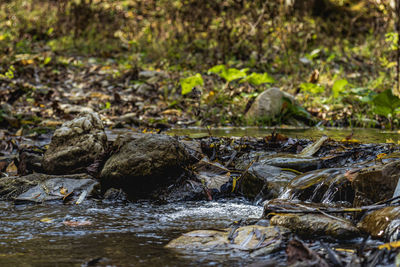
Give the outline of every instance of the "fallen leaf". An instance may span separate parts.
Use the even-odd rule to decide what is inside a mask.
[[[49,218],[45,217],[46,218],[43,218],[39,221],[46,223],[50,223],[54,222],[54,219]]]
[[[16,174],[18,170],[17,169],[16,164],[15,166],[14,161],[13,161],[7,166],[6,171],[7,173],[12,174]]]
[[[393,241],[395,242],[386,243],[379,246],[378,245],[378,249],[382,250],[383,249],[391,250],[392,249],[399,248],[400,246],[400,241]]]
[[[62,195],[66,195],[68,193],[68,189],[63,187],[60,188],[60,192]]]

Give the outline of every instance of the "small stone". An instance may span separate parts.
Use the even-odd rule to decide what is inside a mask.
[[[292,104],[296,104],[293,96],[287,93],[282,91],[278,88],[273,87],[266,90],[262,93],[258,95],[254,102],[246,114],[246,118],[249,120],[266,119],[272,119],[270,120],[276,119],[279,114],[281,113],[284,106],[284,101],[288,101]]]

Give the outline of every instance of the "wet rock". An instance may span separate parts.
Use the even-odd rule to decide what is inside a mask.
[[[311,157],[307,157],[299,155],[293,154],[275,154],[277,155],[268,156],[264,157],[259,160],[260,163],[266,165],[270,165],[282,168],[286,168],[296,170],[302,172],[310,171],[317,169],[320,165],[321,161],[319,158]]]
[[[42,165],[43,155],[34,151],[21,151],[19,155],[18,166],[18,174],[21,175],[26,175],[31,173],[36,172],[40,173],[43,172]]]
[[[278,88],[274,87],[266,90],[257,97],[252,105],[246,114],[246,118],[249,120],[266,119],[276,119],[279,115],[284,107],[284,102],[287,101],[292,104],[296,103],[295,102],[294,97],[287,93],[282,91]]]
[[[258,198],[263,199],[267,199],[276,198],[282,192],[284,188],[296,175],[295,173],[288,171],[284,171],[278,167],[267,165],[259,163],[254,163],[239,181],[238,192],[248,198],[253,199]]]
[[[222,165],[216,162],[211,162],[204,158],[194,165],[193,168],[196,174],[196,178],[203,183],[205,187],[211,191],[215,191],[215,193],[223,193],[225,190],[224,186],[230,181],[230,171]]]
[[[246,226],[235,229],[213,230],[198,230],[187,233],[169,242],[166,246],[168,248],[194,250],[202,251],[231,250],[237,250],[247,252],[252,256],[258,256],[267,255],[280,249],[283,241],[282,238],[290,232],[287,229],[282,227],[267,227],[252,225],[254,226]]]
[[[371,235],[372,237],[384,239],[391,242],[396,241],[400,239],[400,207],[387,207],[374,211],[365,216],[358,224],[359,229]]]
[[[333,168],[331,169],[324,169],[308,172],[293,179],[288,185],[284,193],[279,197],[283,199],[298,199],[302,201],[306,201],[328,203],[340,201],[341,202],[345,201],[349,203],[353,203],[354,197],[354,191],[349,180],[344,176],[348,169],[342,168]]]
[[[355,191],[355,198],[353,203],[355,207],[372,204],[380,201],[388,199],[392,197],[396,187],[398,181],[400,176],[400,161],[396,161],[391,163],[383,165],[376,165],[362,169],[356,173],[355,173],[347,178],[352,181],[352,185]]]
[[[110,188],[122,188],[132,198],[148,198],[156,190],[174,184],[182,173],[185,167],[189,164],[191,159],[183,144],[171,137],[166,135],[147,134],[142,137],[134,139],[130,141],[126,139],[122,141],[117,139],[115,143],[120,143],[120,147],[119,151],[110,157],[105,164],[100,176],[103,190]]]
[[[288,228],[300,236],[308,237],[331,236],[335,238],[342,239],[351,238],[359,236],[359,230],[349,221],[345,219],[341,218],[335,219],[322,214],[280,214],[272,217],[270,221],[271,225],[274,225]]]
[[[334,205],[330,205],[318,203],[312,203],[297,201],[291,201],[280,199],[274,199],[266,202],[264,206],[263,218],[270,218],[270,224],[286,227],[290,229],[295,233],[301,236],[308,237],[313,237],[327,235],[340,239],[354,237],[359,235],[358,229],[349,221],[343,218],[336,216],[328,216],[323,213],[324,209],[326,211],[342,206]],[[303,212],[305,211],[310,212],[310,213]],[[318,214],[314,212],[319,211]]]
[[[56,178],[49,179],[39,184],[18,196],[15,200],[18,201],[25,201],[36,202],[40,203],[44,201],[59,200],[65,200],[68,196],[68,198],[73,197],[77,202],[81,195],[84,199],[85,197],[94,193],[94,187],[99,184],[93,179],[74,179],[58,177]],[[82,202],[83,199],[79,201]]]
[[[55,131],[48,149],[45,153],[42,164],[44,170],[50,174],[66,174],[83,172],[87,166],[91,165],[95,160],[97,158],[105,152],[107,139],[103,125],[98,114],[96,113],[86,113],[69,122],[64,123],[60,128]]]
[[[110,188],[105,192],[103,197],[107,200],[122,201],[126,201],[128,198],[125,192],[121,189]]]
[[[62,199],[67,194],[73,192],[73,197],[76,198],[85,190],[88,196],[96,192],[98,183],[90,176],[86,174],[62,175],[49,175],[36,173],[25,176],[17,177],[4,177],[0,179],[0,199],[5,200],[14,200],[40,202],[49,200]]]
[[[193,201],[206,200],[208,199],[203,184],[199,182],[191,180],[186,180],[183,184],[174,186],[172,188],[168,188],[167,192],[165,194],[158,197],[160,202],[165,203],[170,203],[182,201]]]

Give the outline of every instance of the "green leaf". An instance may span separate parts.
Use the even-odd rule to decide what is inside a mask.
[[[231,82],[231,81],[245,77],[246,77],[246,75],[247,69],[237,70],[239,69],[234,68],[230,68],[224,72],[222,72],[220,76],[226,80],[227,82]]]
[[[180,80],[180,84],[182,88],[182,95],[185,95],[189,93],[193,90],[194,87],[199,86],[203,86],[204,84],[203,78],[202,78],[201,74],[197,73],[196,75],[185,78]]]
[[[303,83],[299,85],[301,90],[302,91],[314,94],[319,94],[324,92],[325,91],[324,87],[321,86],[317,84],[309,83]]]
[[[217,65],[208,70],[208,73],[212,73],[216,74],[227,81],[228,82],[245,77],[247,74],[248,69],[242,69],[240,70],[235,68],[231,68],[227,69],[225,65]]]
[[[111,107],[111,103],[110,102],[106,102],[105,107],[105,109],[110,109]]]
[[[43,62],[44,65],[47,65],[49,63],[51,63],[49,62],[53,59],[50,57],[46,57]]]
[[[332,89],[333,97],[338,97],[340,93],[344,91],[345,87],[348,83],[348,81],[344,79],[340,79],[342,80],[336,80],[333,85]]]
[[[211,73],[213,73],[219,75],[224,72],[226,72],[227,69],[225,65],[217,65],[213,67],[208,70],[209,75]]]
[[[376,114],[387,117],[394,115],[396,108],[400,107],[400,100],[397,96],[393,95],[392,91],[391,89],[387,89],[381,93],[376,96],[373,100],[374,108],[373,110]]]
[[[266,83],[273,83],[276,81],[267,73],[262,73],[264,74],[256,73],[251,73],[251,74],[241,80],[240,83],[247,82],[253,85],[260,85]]]

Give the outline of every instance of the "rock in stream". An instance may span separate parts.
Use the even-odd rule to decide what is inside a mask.
[[[107,139],[101,119],[97,113],[84,113],[73,120],[64,123],[60,128],[55,131],[48,149],[45,153],[43,159],[42,166],[46,173],[51,174],[68,174],[84,172],[86,168],[94,162],[99,156],[105,152]]]
[[[101,173],[101,181],[103,190],[110,188],[122,188],[132,198],[148,198],[155,191],[164,188],[177,182],[177,180],[191,160],[190,156],[183,144],[176,139],[166,135],[146,134],[141,137],[123,141],[120,145],[120,149],[108,159]]]

